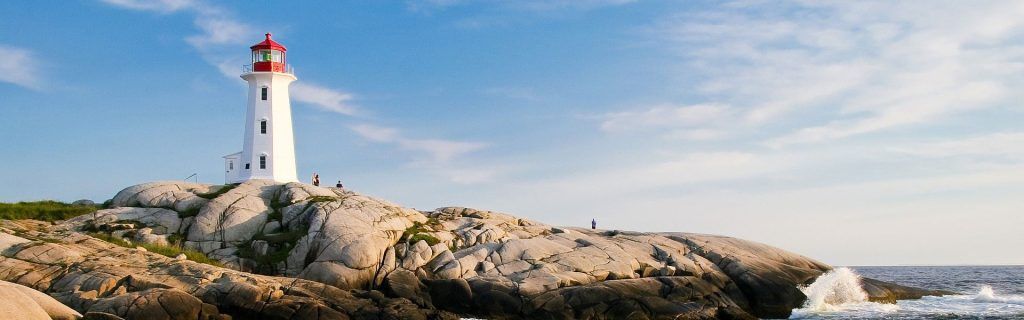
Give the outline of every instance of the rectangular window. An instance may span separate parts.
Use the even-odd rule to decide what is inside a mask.
[[[261,90],[261,100],[267,100],[268,96],[268,88],[266,87],[262,87]]]
[[[234,169],[233,164],[233,162],[229,162],[229,171]]]
[[[246,163],[245,165],[245,169],[248,170],[250,169],[250,163]]]
[[[266,156],[260,156],[260,169],[266,169]]]
[[[266,134],[267,132],[267,121],[265,120],[261,120],[260,125],[260,133],[262,134]]]

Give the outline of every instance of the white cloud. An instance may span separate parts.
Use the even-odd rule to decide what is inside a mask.
[[[387,127],[383,127],[367,124],[358,124],[350,127],[350,129],[354,131],[359,135],[371,141],[376,142],[391,143],[401,139],[397,129]]]
[[[539,12],[571,9],[582,10],[610,6],[617,6],[636,2],[636,0],[532,0],[510,1],[480,0],[411,0],[406,2],[407,6],[410,10],[419,11],[431,9],[443,8],[476,4],[492,5],[504,9],[535,11]]]
[[[323,87],[315,84],[301,83],[297,82],[291,86],[291,93],[295,100],[311,104],[323,110],[348,115],[355,115],[357,111],[356,107],[349,102],[354,99],[352,94],[342,91]]]
[[[487,146],[486,144],[474,142],[465,142],[436,139],[418,139],[405,137],[398,129],[367,124],[357,124],[349,127],[357,134],[373,142],[386,143],[392,143],[397,145],[402,149],[421,152],[427,154],[432,162],[442,163],[471,152],[479,150]]]
[[[189,8],[196,5],[196,1],[192,0],[100,0],[108,4],[130,9],[139,10],[163,12],[166,13],[173,12]]]
[[[447,178],[455,183],[477,183],[489,180],[499,171],[495,168],[483,168],[460,164],[459,158],[473,152],[485,148],[487,144],[475,142],[469,142],[435,139],[423,139],[406,137],[398,129],[367,124],[358,124],[349,127],[353,131],[371,142],[393,144],[401,149],[424,155],[426,157],[416,157],[410,162],[411,166],[432,171]]]
[[[1024,2],[957,3],[858,1],[854,2],[826,2],[740,3],[677,16],[663,21],[656,26],[659,35],[672,41],[688,62],[685,72],[702,78],[698,89],[707,100],[732,106],[743,112],[739,125],[753,127],[786,125],[802,127],[766,142],[768,146],[781,147],[793,144],[820,142],[911,125],[925,125],[970,111],[1018,104],[1024,96],[1012,89],[1024,85],[1021,77],[1024,55]]]
[[[40,90],[42,85],[40,77],[39,63],[36,58],[33,52],[26,49],[4,45],[0,44],[0,52],[3,52],[3,57],[0,61],[0,82],[5,82],[31,89]]]
[[[982,156],[987,159],[1006,158],[1019,160],[1024,158],[1024,132],[1002,132],[955,139],[938,141],[907,146],[899,146],[888,148],[892,153],[931,158]]]
[[[486,144],[473,142],[465,142],[435,139],[400,139],[398,142],[401,147],[409,150],[422,151],[430,155],[434,162],[446,162],[454,158],[470,152],[476,151],[486,147]]]
[[[482,92],[488,95],[512,99],[532,101],[537,101],[541,99],[531,88],[517,87],[492,87],[484,90]]]
[[[626,131],[647,128],[669,128],[702,126],[729,116],[731,112],[728,107],[722,105],[701,104],[697,105],[680,106],[662,105],[643,110],[611,113],[605,115],[601,127],[604,131]]]

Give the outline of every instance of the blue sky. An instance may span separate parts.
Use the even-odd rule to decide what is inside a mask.
[[[1022,264],[1024,216],[1024,4],[1015,1],[963,2],[680,2],[613,0],[549,1],[434,1],[210,2],[196,0],[0,2],[0,49],[6,59],[0,59],[0,201],[106,199],[125,186],[148,181],[181,179],[197,172],[201,182],[222,183],[222,156],[240,150],[246,87],[238,75],[248,56],[247,47],[269,32],[287,47],[299,80],[291,87],[300,178],[318,171],[325,182],[341,179],[354,190],[420,209],[459,205],[507,212],[558,225],[586,225],[593,217],[606,229],[716,233],[761,241],[839,265],[888,264]]]

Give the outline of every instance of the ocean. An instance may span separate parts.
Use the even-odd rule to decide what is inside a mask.
[[[791,319],[986,319],[1024,319],[1024,266],[910,266],[888,267],[871,266],[839,268],[820,277],[814,284],[802,289],[809,298],[803,308],[795,310]],[[868,302],[856,283],[860,276],[911,286],[932,289],[942,289],[960,293],[956,295],[940,297],[927,297],[917,300],[902,300],[895,304],[884,304]]]

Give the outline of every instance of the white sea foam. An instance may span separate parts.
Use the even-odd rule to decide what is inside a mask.
[[[898,310],[898,306],[881,304],[868,302],[868,294],[861,288],[860,277],[853,270],[844,267],[831,270],[821,275],[810,285],[798,288],[808,297],[801,308],[793,310],[791,319],[811,318],[823,314],[846,313],[861,313],[865,312],[872,313],[879,313],[892,312]]]
[[[929,296],[914,300],[902,300],[894,304],[887,304],[868,302],[867,295],[860,286],[860,276],[847,268],[837,268],[822,275],[811,285],[798,288],[809,298],[801,308],[793,310],[791,319],[885,319],[894,317],[904,319],[929,319],[936,315],[956,315],[990,317],[1019,316],[1024,315],[1024,295],[1000,295],[989,286],[982,286],[977,293],[972,295],[954,295],[939,297]]]
[[[979,291],[973,298],[972,301],[978,303],[998,303],[1011,304],[1024,305],[1024,296],[1014,295],[997,295],[991,286],[985,285]]]

